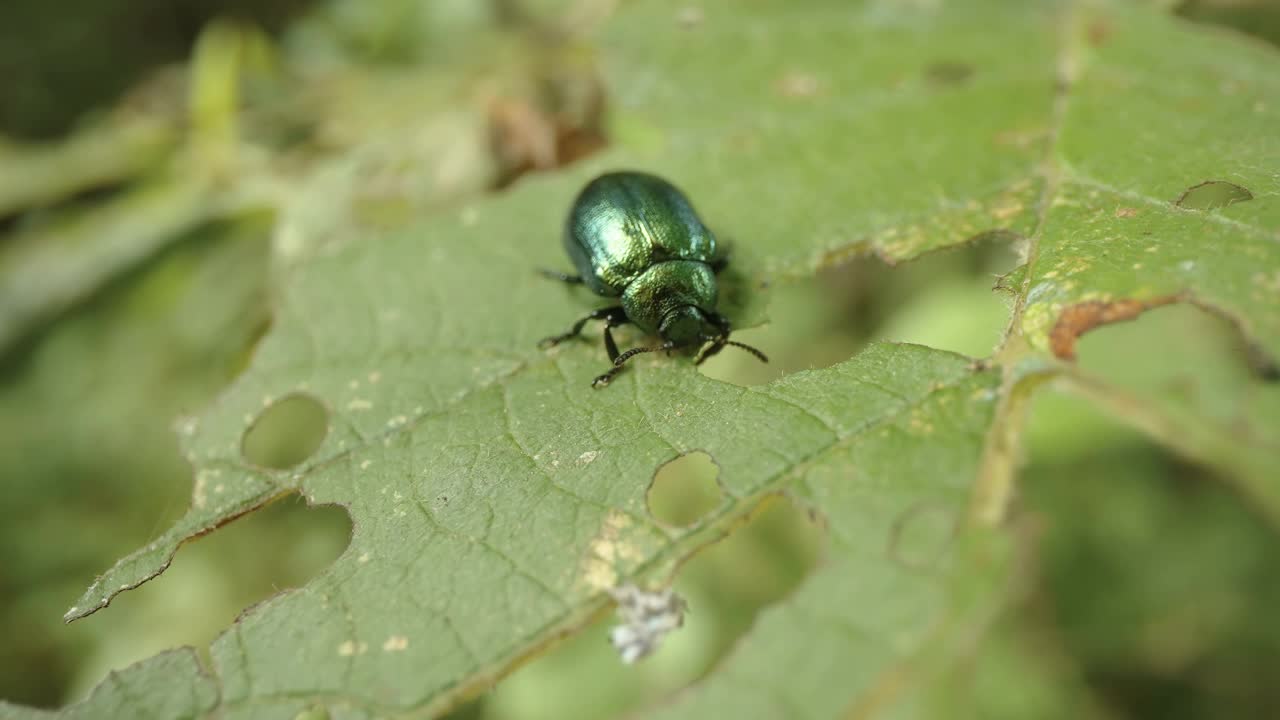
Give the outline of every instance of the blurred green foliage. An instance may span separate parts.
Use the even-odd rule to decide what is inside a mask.
[[[269,2],[237,0],[73,0],[53,6],[36,0],[9,0],[0,9],[0,69],[5,79],[4,93],[0,93],[0,135],[32,139],[52,139],[63,135],[92,113],[104,110],[156,68],[188,59],[195,38],[210,20],[220,16],[247,17],[266,27],[278,29],[311,4],[310,0],[273,0]]]
[[[107,670],[177,643],[205,643],[248,602],[259,599],[276,584],[295,584],[329,562],[345,544],[346,515],[307,520],[299,507],[254,521],[254,537],[241,537],[239,544],[278,546],[282,551],[265,555],[219,539],[220,555],[193,549],[180,575],[128,602],[111,624],[66,626],[52,609],[74,597],[85,581],[179,515],[190,499],[190,468],[179,453],[173,423],[204,405],[244,366],[253,343],[268,323],[266,217],[250,217],[201,227],[181,237],[144,267],[118,277],[91,301],[5,355],[0,393],[0,473],[6,479],[0,501],[0,547],[8,561],[0,579],[0,629],[9,639],[0,650],[0,695],[16,701],[53,706],[84,693]]]
[[[185,547],[163,578],[123,596],[94,620],[64,627],[60,616],[94,575],[177,520],[190,500],[192,478],[171,427],[214,401],[245,366],[271,321],[278,276],[326,248],[325,227],[395,228],[416,215],[450,210],[533,169],[548,169],[575,158],[600,123],[590,52],[525,43],[575,12],[591,19],[593,3],[340,2],[239,2],[43,4],[19,0],[0,10],[0,67],[6,72],[0,126],[12,138],[55,138],[80,125],[85,129],[53,145],[0,147],[10,172],[0,182],[0,277],[25,276],[35,298],[48,283],[27,264],[70,228],[82,228],[54,263],[87,266],[67,275],[71,288],[19,313],[0,350],[0,543],[0,699],[51,707],[80,698],[107,673],[181,642],[204,648],[243,608],[322,571],[346,547],[351,524],[341,509],[308,509],[291,497]],[[974,705],[984,717],[1262,717],[1280,701],[1268,671],[1280,658],[1280,572],[1277,536],[1223,477],[1175,457],[1067,395],[1051,393],[1036,402],[1017,522],[1028,555],[1016,604],[969,659]],[[762,609],[787,596],[822,557],[823,534],[797,506],[780,498],[735,533],[687,562],[676,584],[699,619],[638,669],[620,666],[605,640],[606,617],[519,670],[457,714],[497,719],[596,717],[648,705],[713,670]],[[762,367],[727,352],[706,365],[706,375],[748,385],[845,359],[874,340],[892,338],[985,357],[997,343],[1009,302],[990,288],[1015,262],[1005,237],[895,266],[863,258],[773,288],[768,324],[740,333],[743,341],[769,348],[775,363]],[[1221,375],[1217,393],[1196,399],[1205,413],[1233,413],[1251,367],[1232,327],[1195,309],[1182,307],[1095,333],[1080,345],[1081,364],[1157,394],[1182,387],[1189,371]],[[278,35],[267,44],[289,55],[284,70],[234,65],[236,139],[224,142],[197,120],[200,92],[221,81],[157,67],[187,58],[208,19],[243,15]],[[1274,14],[1216,3],[1186,3],[1182,15],[1248,25],[1274,40]],[[227,191],[239,168],[266,166],[301,191],[282,206],[272,185]],[[303,433],[288,421],[265,440],[270,455]],[[1124,359],[1171,336],[1180,340],[1140,366]],[[123,250],[99,255],[111,217],[118,217]],[[217,69],[256,35],[237,25]],[[406,86],[426,87],[419,105],[396,99]],[[159,188],[162,212],[136,201]],[[444,168],[427,181],[411,172],[416,165]],[[1007,677],[1040,679],[1012,693]],[[333,207],[330,197],[356,194],[351,206]],[[432,128],[406,144],[406,127]],[[622,125],[616,132],[643,136],[646,128]],[[315,246],[293,246],[294,237],[320,238]]]
[[[549,119],[535,108],[548,76],[502,81],[504,59],[473,53],[475,43],[506,52],[512,45],[495,36],[541,22],[539,16],[509,3],[325,2],[270,43],[289,48],[295,92],[282,99],[279,69],[255,26],[280,33],[310,2],[93,2],[53,7],[23,0],[0,7],[0,62],[7,79],[0,101],[0,425],[0,553],[9,560],[0,575],[0,632],[10,639],[0,651],[0,699],[48,707],[79,699],[109,671],[178,644],[205,646],[247,606],[306,579],[330,563],[346,544],[351,524],[342,510],[306,508],[289,498],[184,550],[180,567],[120,602],[111,622],[66,626],[52,608],[68,605],[81,585],[180,516],[192,496],[191,469],[179,452],[175,424],[205,407],[244,368],[271,319],[272,270],[311,250],[282,242],[283,255],[273,258],[279,223],[312,222],[334,187],[417,171],[402,161],[406,143],[381,137],[377,127],[436,125],[423,134],[419,163],[454,167],[407,197],[392,183],[381,193],[402,204],[478,192],[511,173],[556,160],[556,128],[595,122],[588,105],[568,119]],[[302,167],[319,180],[321,197],[296,209],[276,206],[273,188],[225,180],[256,163],[262,150],[275,151],[286,175]],[[266,457],[288,457],[306,429],[288,419],[245,440]],[[495,132],[516,133],[492,161],[486,104],[497,94],[534,127],[497,123]],[[359,68],[415,64],[427,67],[400,79]],[[408,83],[422,83],[410,97],[428,97],[421,115],[396,97]],[[443,56],[461,64],[459,75],[441,80],[433,65]],[[551,147],[552,158],[532,157],[522,143]],[[317,73],[329,84],[298,85],[298,74]],[[554,112],[575,112],[570,105],[551,97]],[[456,94],[474,81],[482,92]]]
[[[1035,581],[1017,615],[1017,632],[1047,646],[1052,654],[1068,662],[1095,699],[1116,717],[1206,718],[1211,717],[1265,718],[1280,701],[1280,690],[1269,679],[1280,650],[1280,627],[1264,618],[1280,601],[1280,555],[1273,528],[1228,491],[1229,482],[1156,449],[1130,430],[1120,427],[1079,401],[1051,397],[1034,410],[1039,419],[1052,414],[1083,416],[1092,432],[1109,436],[1109,440],[1088,453],[1064,453],[1056,446],[1059,433],[1039,433],[1027,471],[1026,518],[1037,549]]]

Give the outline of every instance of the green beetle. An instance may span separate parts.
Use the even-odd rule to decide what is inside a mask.
[[[626,171],[604,174],[591,181],[575,199],[566,222],[563,242],[578,275],[542,270],[546,276],[573,284],[584,284],[600,296],[620,298],[621,305],[599,309],[577,320],[568,332],[543,339],[541,346],[549,347],[578,336],[589,320],[604,320],[604,346],[614,366],[593,380],[593,387],[606,386],[630,358],[642,353],[708,344],[695,361],[699,364],[729,344],[747,350],[766,363],[768,358],[756,348],[730,340],[730,321],[715,310],[718,294],[716,274],[727,266],[727,257],[684,195],[669,182],[648,173]],[[628,322],[662,338],[662,344],[619,352],[610,330]]]

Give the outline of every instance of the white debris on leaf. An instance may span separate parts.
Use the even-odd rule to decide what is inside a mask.
[[[615,601],[622,623],[612,628],[610,632],[610,641],[619,652],[623,663],[631,664],[653,652],[668,633],[682,626],[686,607],[685,601],[670,588],[654,591],[644,590],[630,583],[607,590]]]

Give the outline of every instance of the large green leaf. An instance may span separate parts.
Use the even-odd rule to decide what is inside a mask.
[[[216,708],[219,696],[216,681],[203,673],[194,652],[189,647],[165,652],[123,670],[112,672],[84,703],[67,708],[61,716],[86,720],[108,717],[166,720],[204,716]]]
[[[182,428],[196,476],[193,508],[174,528],[103,575],[67,617],[82,618],[163,569],[180,543],[296,488],[316,503],[341,503],[355,523],[351,548],[320,578],[251,610],[210,649],[222,717],[285,716],[320,705],[337,714],[435,713],[483,689],[520,660],[605,607],[607,587],[630,579],[659,583],[686,557],[778,492],[792,493],[826,519],[829,559],[794,596],[765,616],[732,657],[669,712],[813,716],[932,708],[927,690],[995,614],[1009,576],[1009,538],[994,529],[1007,515],[1026,401],[1048,376],[1194,457],[1221,467],[1275,518],[1280,491],[1261,463],[1279,423],[1274,389],[1248,373],[1231,376],[1257,433],[1240,434],[1166,391],[1086,373],[1068,364],[1075,335],[1167,300],[1191,300],[1234,320],[1265,366],[1277,353],[1276,269],[1280,148],[1266,132],[1280,113],[1275,52],[1188,26],[1143,7],[1042,4],[827,3],[743,5],[724,1],[691,14],[674,3],[629,6],[612,20],[600,44],[614,108],[615,148],[585,166],[384,236],[338,247],[302,267],[284,291],[275,325],[248,370],[214,406]],[[531,268],[562,264],[556,232],[574,191],[591,174],[616,165],[652,168],[684,186],[714,228],[737,243],[728,304],[740,320],[757,318],[766,280],[804,275],[862,252],[893,262],[981,237],[1024,238],[1025,264],[1002,281],[1015,297],[1010,336],[990,363],[911,345],[878,344],[840,365],[745,389],[704,378],[683,358],[644,359],[603,392],[588,387],[603,362],[600,348],[583,344],[541,353],[533,345],[583,311],[588,298],[539,281]],[[684,530],[661,526],[645,510],[647,480],[661,463],[696,448],[714,456],[726,498],[704,521]],[[298,393],[326,407],[329,431],[313,454],[285,471],[254,465],[242,453],[244,432],[274,403]],[[1173,206],[1186,188],[1217,178],[1245,188],[1253,199],[1210,210]]]
[[[1074,337],[1098,324],[1122,320],[1167,303],[1190,303],[1234,325],[1248,352],[1236,361],[1243,371],[1222,376],[1203,365],[1188,389],[1151,388],[1131,398],[1086,380],[1073,385],[1161,434],[1174,445],[1209,462],[1227,467],[1274,519],[1280,519],[1280,489],[1273,464],[1280,445],[1280,385],[1258,381],[1276,374],[1280,343],[1280,181],[1274,169],[1280,159],[1280,138],[1276,134],[1280,81],[1275,50],[1234,36],[1207,33],[1173,19],[1157,18],[1122,6],[1088,16],[1093,41],[1072,47],[1067,57],[1072,86],[1059,102],[1059,140],[1051,158],[1053,190],[1022,290],[1021,328],[1033,346],[1070,358]],[[1171,363],[1192,369],[1188,355],[1161,356],[1161,351],[1197,335],[1188,328],[1161,344],[1140,349],[1111,366],[1127,376],[1127,386],[1140,389],[1155,367]],[[1213,189],[1226,189],[1225,200],[1207,193]],[[1233,398],[1230,408],[1211,406]]]

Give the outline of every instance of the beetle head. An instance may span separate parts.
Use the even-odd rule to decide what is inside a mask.
[[[734,346],[749,352],[763,362],[768,362],[767,357],[759,350],[751,346],[729,339],[730,325],[728,319],[716,312],[706,312],[693,305],[681,305],[672,309],[664,316],[659,328],[660,335],[674,346],[683,346],[710,343],[699,355],[695,363],[700,364],[708,358],[717,354],[726,346]]]
[[[720,331],[698,307],[693,305],[681,305],[673,308],[664,315],[659,326],[659,336],[679,346],[686,346],[700,343],[719,335]]]

